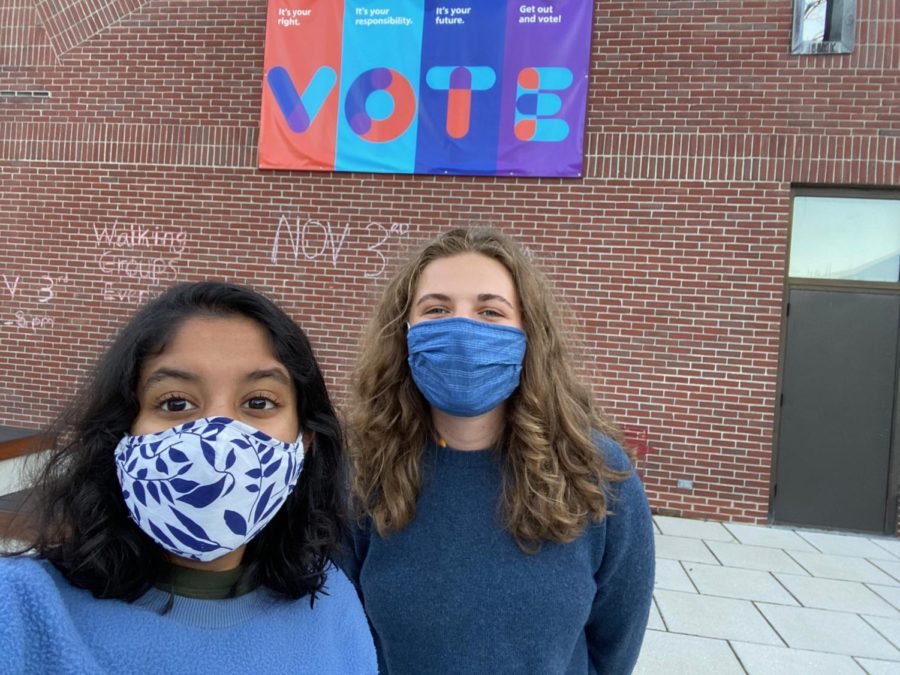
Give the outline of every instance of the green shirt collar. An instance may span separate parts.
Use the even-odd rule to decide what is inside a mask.
[[[196,599],[214,600],[238,597],[250,592],[255,588],[249,581],[246,574],[247,568],[242,564],[232,570],[224,571],[213,571],[192,569],[172,564],[169,568],[168,573],[154,585],[161,590],[171,592],[176,595]]]

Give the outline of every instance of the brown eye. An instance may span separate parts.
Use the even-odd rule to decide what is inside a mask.
[[[263,397],[255,397],[250,399],[246,402],[246,406],[250,409],[255,410],[267,410],[275,407],[275,403],[270,399]]]
[[[167,412],[183,412],[193,408],[195,406],[185,399],[181,398],[171,398],[166,400],[161,404],[160,408]]]

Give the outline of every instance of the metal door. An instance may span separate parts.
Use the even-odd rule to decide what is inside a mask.
[[[879,532],[886,529],[892,431],[897,383],[898,326],[900,322],[900,296],[875,293],[792,289],[789,298],[776,475],[773,504],[773,519],[779,523]]]

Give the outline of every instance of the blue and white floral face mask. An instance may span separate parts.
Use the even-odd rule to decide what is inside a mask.
[[[279,441],[243,423],[222,416],[195,420],[158,433],[136,436],[126,435],[115,449],[115,460],[124,498],[131,516],[138,526],[164,549],[178,556],[201,561],[214,560],[242,546],[259,533],[277,512],[295,487],[302,469],[304,450],[301,436],[294,444]]]

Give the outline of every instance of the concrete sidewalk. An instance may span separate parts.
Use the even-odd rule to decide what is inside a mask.
[[[657,577],[650,622],[636,672],[642,675],[704,674],[797,675],[808,674],[900,674],[900,539],[788,528],[718,523],[657,516],[653,518],[656,526]]]

